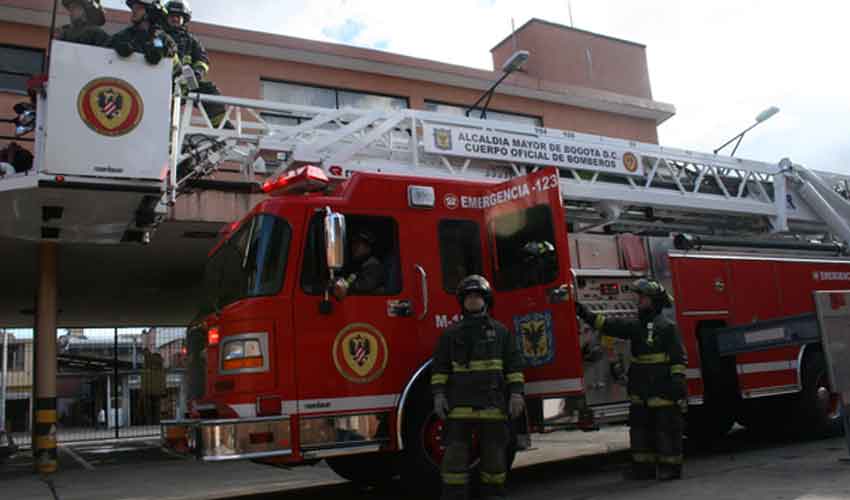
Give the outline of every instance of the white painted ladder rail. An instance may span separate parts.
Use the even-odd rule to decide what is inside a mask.
[[[694,224],[752,234],[775,232],[822,233],[836,230],[806,199],[795,200],[796,190],[788,191],[786,186],[796,180],[783,165],[738,159],[589,134],[413,110],[386,111],[320,108],[267,101],[203,95],[192,95],[201,113],[195,113],[186,105],[177,119],[175,138],[181,152],[187,137],[197,134],[228,141],[227,152],[212,158],[220,162],[241,158],[248,173],[262,150],[278,152],[286,159],[273,176],[307,162],[323,168],[330,177],[342,178],[356,170],[437,178],[455,178],[497,182],[538,167],[532,163],[509,161],[495,157],[466,156],[453,151],[443,154],[428,146],[436,128],[474,133],[502,134],[510,137],[561,142],[578,147],[609,148],[632,153],[639,159],[638,170],[632,174],[604,173],[581,167],[561,166],[560,182],[565,201],[585,208],[588,220],[610,225],[634,212],[650,210],[658,220],[682,220]],[[228,106],[226,120],[217,128],[211,125],[203,106],[211,101]],[[850,177],[823,173],[812,173],[831,182],[847,184]],[[298,119],[292,124],[275,124],[269,116]]]

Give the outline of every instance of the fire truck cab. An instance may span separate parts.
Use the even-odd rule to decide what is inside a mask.
[[[266,185],[271,196],[231,228],[212,252],[207,268],[208,309],[201,330],[206,339],[204,396],[194,405],[196,419],[165,427],[175,440],[190,428],[191,446],[203,460],[251,458],[278,463],[297,463],[324,458],[345,477],[362,479],[362,474],[402,474],[417,482],[435,473],[441,454],[441,423],[431,411],[429,362],[441,331],[461,317],[454,289],[461,278],[474,273],[493,278],[494,316],[512,330],[527,364],[528,427],[523,421],[519,433],[542,429],[547,422],[576,426],[586,416],[580,350],[574,308],[571,267],[557,172],[552,168],[497,184],[357,173],[344,182],[330,183],[321,170],[307,166]],[[350,251],[351,235],[365,230],[375,235],[371,256],[379,260],[385,274],[378,287],[336,299],[329,291],[334,278],[359,271]]]

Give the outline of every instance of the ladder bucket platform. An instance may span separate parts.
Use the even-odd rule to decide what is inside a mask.
[[[0,178],[0,237],[29,240],[50,239],[69,242],[114,243],[125,241],[144,241],[146,229],[154,227],[168,172],[172,85],[170,60],[164,60],[155,66],[148,64],[139,53],[123,59],[110,49],[53,41],[48,83],[37,99],[34,162],[33,168],[29,171]]]

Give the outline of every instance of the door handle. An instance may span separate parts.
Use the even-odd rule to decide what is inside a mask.
[[[421,293],[422,293],[423,308],[422,313],[416,318],[421,321],[427,317],[429,305],[428,292],[427,274],[423,267],[418,264],[414,266],[416,271],[420,274]]]
[[[554,288],[549,291],[549,299],[550,303],[554,303],[565,302],[569,301],[571,294],[571,286],[568,284],[564,284],[555,288]]]

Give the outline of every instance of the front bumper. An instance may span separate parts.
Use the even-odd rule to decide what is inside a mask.
[[[219,461],[245,459],[254,459],[287,456],[292,454],[290,417],[286,416],[227,419],[214,419],[170,420],[161,422],[161,440],[163,447],[178,454],[195,457],[204,461]]]

